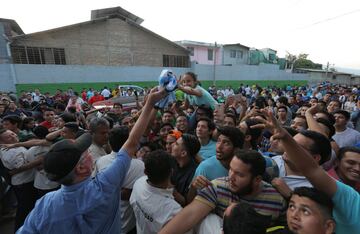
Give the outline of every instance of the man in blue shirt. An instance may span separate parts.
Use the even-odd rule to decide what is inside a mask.
[[[86,133],[75,141],[65,140],[56,143],[45,156],[44,161],[44,168],[49,178],[62,184],[62,186],[59,190],[47,194],[37,201],[36,206],[26,219],[24,225],[19,229],[17,233],[90,233],[121,233],[120,215],[119,210],[120,190],[129,166],[131,159],[129,155],[134,155],[136,151],[139,141],[150,119],[149,113],[151,112],[155,103],[165,96],[165,90],[151,92],[141,114],[130,134],[128,139],[122,147],[112,165],[102,172],[97,174],[95,178],[91,180],[91,175],[93,167],[92,159],[87,150],[91,143],[91,136]]]

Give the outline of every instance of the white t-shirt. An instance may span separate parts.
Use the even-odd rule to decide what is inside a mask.
[[[311,183],[303,176],[292,175],[288,175],[286,174],[285,163],[282,157],[283,156],[275,156],[271,158],[277,163],[279,170],[279,177],[284,180],[284,181],[288,186],[291,190],[294,190],[295,188],[304,186],[305,187],[313,187]]]
[[[358,143],[360,142],[360,133],[356,130],[349,128],[345,128],[347,129],[341,132],[336,132],[336,134],[332,137],[341,149],[341,147],[349,146],[353,146]]]
[[[37,171],[35,167],[35,171],[34,186],[35,188],[43,190],[50,190],[59,187],[60,185],[59,183],[52,181],[47,178],[44,169],[38,170]],[[42,156],[49,151],[50,147],[48,146],[32,146],[26,153],[26,158],[30,161],[34,161],[37,157]]]
[[[88,150],[90,155],[92,156],[93,162],[95,166],[95,162],[101,157],[105,155],[106,155],[106,151],[101,147],[93,143],[94,144],[91,144]]]
[[[102,90],[101,94],[104,98],[108,98],[110,95],[111,94],[109,90],[107,89],[103,89],[105,90]]]
[[[27,149],[23,147],[18,147],[7,150],[0,149],[0,157],[4,166],[8,169],[11,170],[18,168],[25,164],[29,162],[29,161],[26,157],[26,155]],[[35,172],[34,168],[23,172],[19,173],[16,174],[11,177],[11,184],[14,185],[19,185],[24,184],[30,182],[34,180]]]
[[[135,159],[131,159],[130,166],[125,178],[122,188],[132,189],[136,180],[143,176],[144,176],[144,164],[141,160]],[[132,230],[136,226],[136,222],[134,213],[132,208],[130,205],[129,201],[122,200],[120,204],[121,222],[122,226],[121,229],[124,234]],[[111,153],[102,157],[98,159],[96,163],[95,168],[96,173],[100,172],[108,167],[115,159],[117,153],[112,151]]]
[[[159,232],[163,226],[177,214],[182,209],[180,205],[174,200],[173,193],[173,189],[162,189],[154,187],[148,184],[147,180],[147,176],[143,176],[135,182],[130,200],[130,203],[133,208],[135,214],[136,220],[136,226],[138,234],[154,234]]]

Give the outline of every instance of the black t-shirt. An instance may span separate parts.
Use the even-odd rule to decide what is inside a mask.
[[[190,160],[190,161],[185,167],[181,168],[176,164],[174,170],[171,180],[175,187],[176,191],[177,191],[185,197],[189,189],[189,186],[192,181],[197,165],[194,160]]]

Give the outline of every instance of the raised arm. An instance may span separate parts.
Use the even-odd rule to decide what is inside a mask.
[[[149,115],[153,109],[155,103],[162,99],[162,98],[166,96],[166,92],[164,89],[158,90],[153,89],[148,97],[148,98],[144,107],[143,108],[142,112],[135,124],[130,134],[128,139],[125,143],[122,148],[126,150],[127,151],[129,155],[134,155],[136,151],[138,146],[139,140],[143,134],[150,121],[150,117]]]
[[[173,218],[169,221],[159,233],[160,234],[182,234],[190,230],[205,217],[209,214],[212,209],[212,208],[204,203],[203,203],[199,201],[195,200],[187,206],[182,210]]]
[[[311,183],[314,187],[322,191],[331,197],[335,194],[337,188],[335,180],[333,179],[320,167],[309,153],[299,145],[296,142],[292,137],[292,136],[288,134],[286,130],[282,128],[270,111],[265,112],[267,120],[258,119],[263,123],[262,127],[266,127],[272,129],[274,133],[273,138],[280,139],[282,143],[288,159],[293,163],[296,167]],[[254,127],[259,127],[255,125]]]
[[[197,89],[192,88],[187,86],[183,86],[179,84],[178,85],[178,89],[182,91],[187,94],[192,95],[199,97],[201,97],[203,95],[201,91]]]
[[[324,130],[324,129],[321,125],[321,124],[316,121],[313,116],[318,112],[318,108],[319,108],[318,104],[317,104],[308,109],[305,113],[306,121],[308,125],[308,129],[314,131],[321,133],[323,135],[328,138],[329,137]]]

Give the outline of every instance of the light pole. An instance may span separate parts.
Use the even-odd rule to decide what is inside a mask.
[[[217,44],[215,41],[214,52],[214,57],[213,72],[213,84],[215,87],[216,83],[216,52]]]

